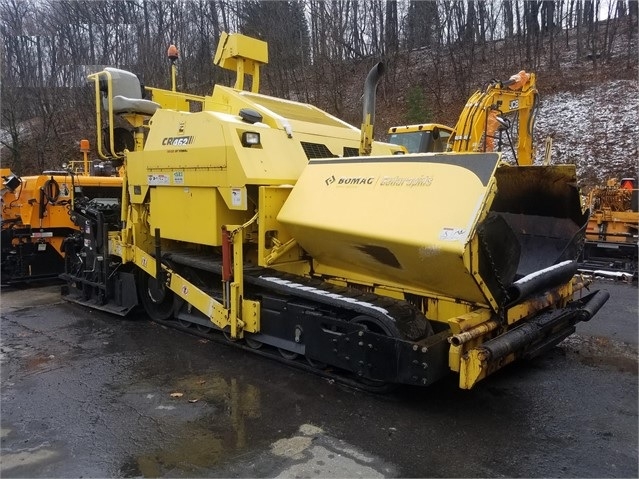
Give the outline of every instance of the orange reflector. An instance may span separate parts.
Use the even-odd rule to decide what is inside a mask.
[[[623,178],[621,182],[621,188],[623,189],[627,189],[631,190],[634,189],[634,179],[632,178]]]
[[[178,50],[176,46],[172,44],[171,44],[168,49],[167,54],[168,58],[173,61],[177,60],[179,56]]]

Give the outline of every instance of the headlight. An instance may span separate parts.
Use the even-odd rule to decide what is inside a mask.
[[[256,132],[245,131],[242,135],[242,145],[245,147],[249,147],[260,144],[260,134]]]
[[[7,188],[8,189],[12,192],[16,190],[22,183],[21,179],[11,172],[10,173],[10,174],[1,178],[5,181],[3,181],[2,186]]]

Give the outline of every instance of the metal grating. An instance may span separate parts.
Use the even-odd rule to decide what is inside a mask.
[[[344,147],[343,152],[343,156],[346,157],[354,157],[359,156],[359,149],[357,148],[348,147]]]
[[[322,144],[313,143],[307,142],[300,142],[308,159],[321,158],[334,158],[338,156],[335,155],[330,151],[326,145]]]

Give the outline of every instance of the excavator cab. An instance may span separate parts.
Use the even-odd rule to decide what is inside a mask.
[[[391,127],[388,132],[388,142],[394,144],[400,145],[407,149],[407,153],[438,153],[447,151],[447,144],[453,132],[452,128],[439,124],[430,124],[425,124],[402,126]]]

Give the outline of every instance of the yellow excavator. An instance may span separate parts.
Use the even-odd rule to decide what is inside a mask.
[[[533,142],[533,130],[538,100],[535,74],[521,71],[505,81],[491,80],[485,88],[475,91],[467,101],[454,128],[439,124],[431,123],[391,127],[388,132],[388,142],[404,146],[409,153],[450,151],[457,152],[481,152],[504,151],[505,147],[516,165],[532,165],[534,161]]]
[[[96,202],[71,211],[76,224],[83,226],[66,241],[65,299],[122,315],[140,306],[157,322],[234,345],[361,388],[382,391],[398,384],[427,386],[453,371],[466,389],[518,358],[533,358],[574,332],[576,322],[589,320],[609,298],[605,291],[584,292],[585,282],[574,275],[588,215],[582,210],[574,166],[527,167],[506,165],[499,152],[482,151],[405,154],[402,146],[373,141],[375,90],[384,68],[381,63],[372,68],[365,82],[362,128],[358,129],[313,106],[258,93],[259,71],[269,61],[266,43],[238,34],[222,35],[215,57],[216,65],[238,72],[235,87],[216,85],[210,95],[194,98],[175,92],[153,92],[153,99],[175,97],[174,108],[126,101],[125,76],[115,77],[106,70],[89,77],[95,84],[97,117],[125,116],[134,128],[136,149],[124,152],[122,196],[117,213]],[[116,97],[129,108],[116,111]],[[251,79],[251,91],[243,89],[246,75]],[[194,100],[198,108],[186,108]]]

